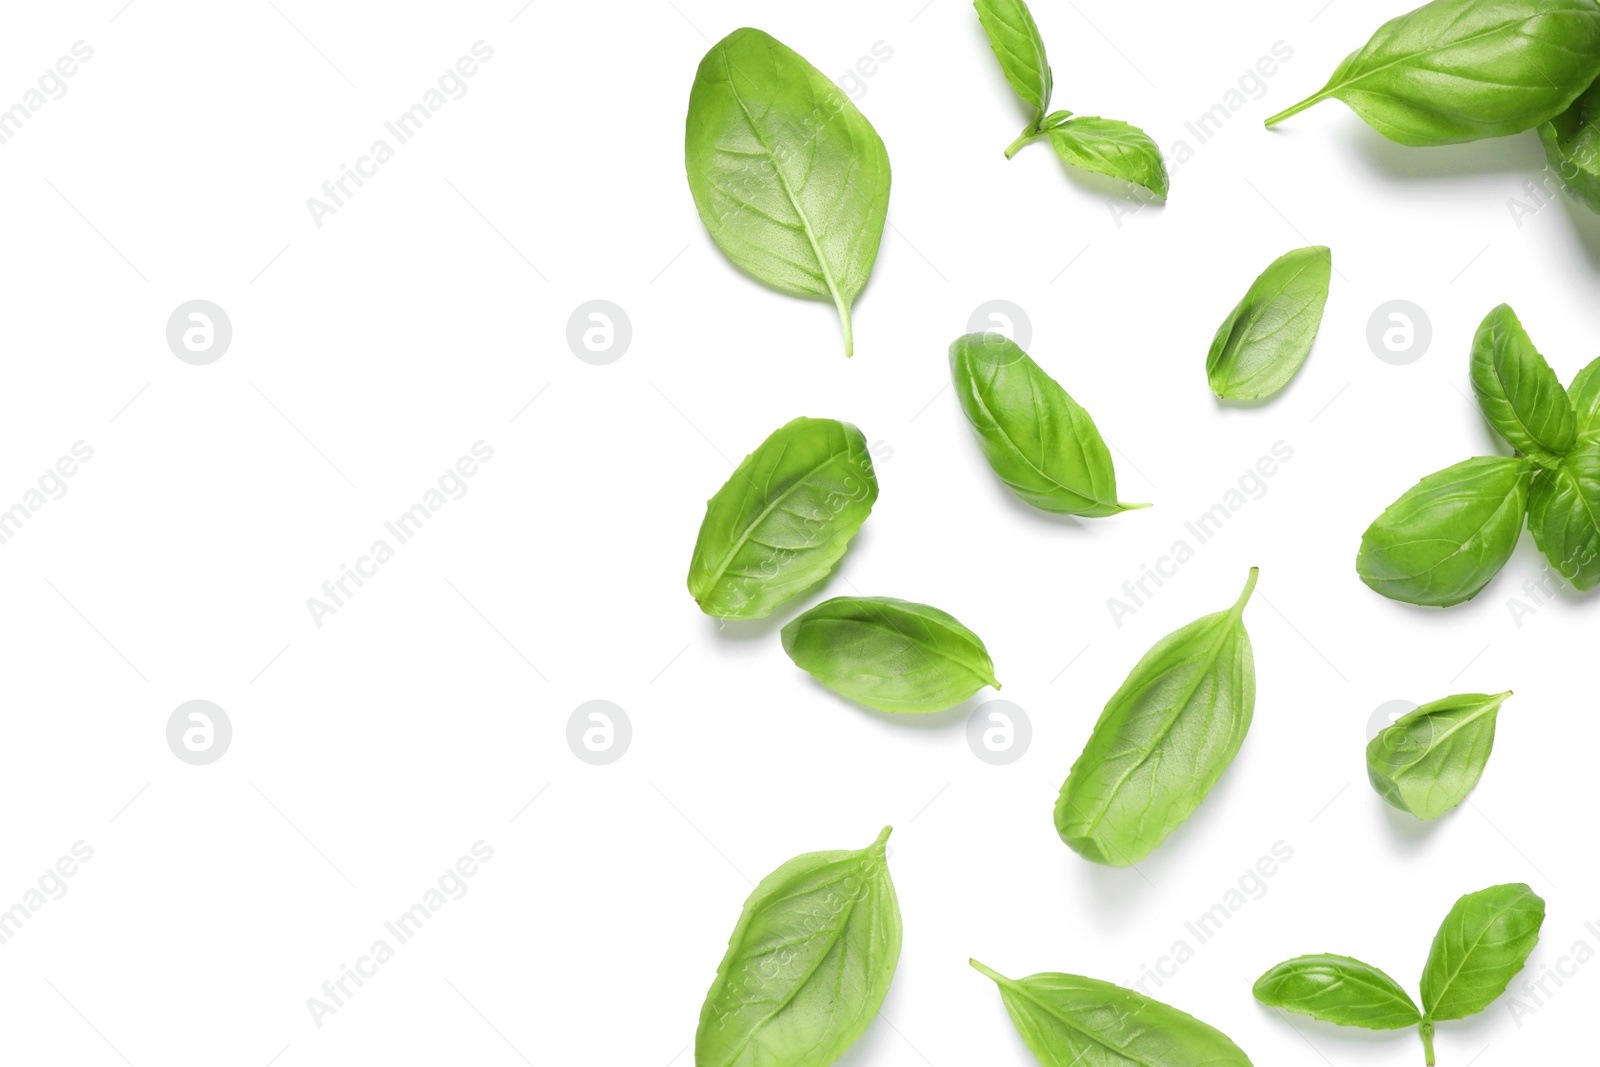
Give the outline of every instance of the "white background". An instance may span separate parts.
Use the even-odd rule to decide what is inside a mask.
[[[1600,219],[1558,202],[1517,223],[1507,204],[1544,165],[1532,134],[1436,151],[1392,146],[1331,101],[1268,133],[1260,119],[1309,93],[1399,5],[1368,0],[1143,4],[1039,0],[1061,108],[1124,119],[1194,151],[1159,208],[1063,170],[1044,143],[1001,157],[1026,120],[965,2],[362,3],[102,1],[9,6],[0,40],[0,105],[10,105],[80,39],[95,55],[0,151],[5,340],[0,506],[10,506],[79,439],[95,454],[0,552],[7,676],[0,909],[18,901],[80,839],[94,855],[0,952],[5,1062],[92,1065],[419,1063],[688,1065],[699,1006],[751,882],[797,852],[863,846],[890,823],[906,948],[880,1020],[842,1061],[855,1067],[1031,1063],[972,955],[1011,975],[1058,969],[1127,982],[1158,959],[1279,840],[1294,856],[1157,994],[1228,1032],[1260,1065],[1418,1064],[1417,1036],[1340,1030],[1261,1009],[1249,985],[1269,965],[1305,951],[1357,954],[1414,988],[1436,925],[1460,893],[1526,880],[1550,902],[1530,975],[1555,967],[1600,917],[1592,846],[1596,598],[1560,597],[1517,619],[1509,604],[1542,569],[1530,539],[1475,602],[1440,613],[1382,600],[1355,578],[1360,531],[1422,474],[1500,449],[1468,400],[1469,338],[1492,305],[1510,301],[1565,381],[1597,352]],[[879,42],[893,52],[856,91],[895,168],[888,228],[845,361],[832,307],[772,294],[728,265],[698,222],[682,170],[683,112],[696,65],[711,42],[744,23],[762,27],[838,78]],[[1198,814],[1137,871],[1091,867],[1057,840],[1053,796],[1107,697],[1156,638],[1235,599],[1250,564],[1263,574],[1246,616],[1260,671],[1255,725],[1238,760]],[[717,630],[683,588],[702,503],[768,432],[800,414],[849,419],[879,446],[880,502],[834,578],[764,624]],[[850,591],[933,602],[980,632],[1034,736],[1021,761],[994,768],[967,748],[966,713],[896,720],[833,699],[785,659],[776,628],[811,602]],[[947,384],[946,348],[981,303],[999,297],[1027,309],[1033,355],[1091,412],[1116,454],[1124,495],[1156,506],[1109,520],[1056,522],[1012,500],[985,466]],[[1510,688],[1494,755],[1471,803],[1426,829],[1382,805],[1364,779],[1366,723],[1384,701]],[[1270,259],[1304,243],[1331,244],[1337,271],[1316,351],[1286,393],[1252,410],[1217,404],[1202,362],[1214,328]],[[1441,1065],[1541,1063],[1586,1047],[1600,968],[1583,967],[1518,1022],[1505,1002],[1438,1035]],[[495,450],[467,488],[319,629],[305,606],[480,439]],[[305,205],[481,39],[495,54],[417,137],[318,229]],[[319,1028],[306,1005],[480,839],[495,852],[446,908]],[[1114,626],[1105,604],[1281,440],[1294,458],[1137,613]],[[172,309],[195,297],[218,302],[233,321],[233,346],[209,367],[180,363],[163,336]],[[227,710],[233,745],[209,767],[180,763],[164,741],[172,709],[199,697]],[[617,763],[590,767],[567,748],[567,717],[591,698],[625,708],[634,739]],[[595,297],[626,309],[634,340],[618,362],[592,367],[567,348],[567,317]],[[1422,359],[1394,367],[1368,349],[1368,316],[1394,298],[1423,307],[1434,337]],[[1294,56],[1203,146],[1187,129],[1281,40]]]

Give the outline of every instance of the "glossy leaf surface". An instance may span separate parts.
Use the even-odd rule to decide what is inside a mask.
[[[1113,983],[1063,973],[1043,973],[1012,980],[973,960],[972,966],[995,982],[1017,1031],[1043,1067],[1251,1067],[1251,1061],[1231,1039],[1211,1026],[1175,1008]]]
[[[1496,886],[1461,897],[1446,916],[1434,940],[1421,980],[1421,998],[1425,1016],[1432,1021],[1459,1019],[1483,1010],[1502,994],[1537,945],[1545,911],[1545,901],[1527,885],[1518,883]]]
[[[835,1062],[869,1026],[887,994],[901,951],[901,916],[885,853],[888,827],[864,850],[808,853],[790,860],[764,878],[747,899],[702,1009],[695,1041],[695,1067],[824,1067]]]
[[[720,248],[738,267],[781,292],[832,300],[841,319],[847,356],[853,352],[851,308],[873,268],[886,218],[891,180],[889,158],[878,134],[841,89],[798,54],[760,30],[738,29],[712,47],[700,64],[691,93],[686,125],[685,158],[690,187],[701,219]]]
[[[782,629],[782,646],[794,662],[834,692],[880,711],[918,713],[942,711],[957,705],[987,685],[999,689],[991,659],[981,639],[952,616],[933,607],[889,597],[850,597],[833,598],[802,614]]]
[[[1393,978],[1377,968],[1351,957],[1327,954],[1302,956],[1276,965],[1256,980],[1252,993],[1261,1003],[1335,1024],[1375,1030],[1399,1029],[1420,1023],[1422,1016],[1409,995]]]
[[[1551,466],[1574,445],[1576,437],[1576,417],[1568,395],[1556,375],[1534,345],[1512,309],[1503,303],[1489,313],[1476,331],[1471,359],[1471,380],[1481,408],[1487,420],[1515,449],[1534,458],[1543,466]]]
[[[1364,534],[1357,560],[1358,574],[1368,586],[1387,597],[1419,605],[1449,606],[1471,599],[1496,575],[1511,554],[1521,531],[1534,465],[1530,460],[1501,457],[1476,457],[1427,476],[1388,507]]]
[[[1208,354],[1206,368],[1210,388],[1221,398],[1252,400],[1271,396],[1286,386],[1309,356],[1320,326],[1329,290],[1332,266],[1330,249],[1323,246],[1313,246],[1290,251],[1266,267],[1217,331]]]
[[[1065,111],[1045,119],[1043,128],[1057,154],[1067,163],[1078,168],[1136,184],[1163,198],[1169,193],[1170,179],[1160,150],[1143,130],[1124,122],[1093,116],[1072,116]]]
[[[1584,442],[1566,455],[1554,469],[1540,470],[1533,479],[1528,499],[1528,525],[1537,545],[1558,573],[1580,591],[1586,591],[1600,584],[1600,442]]]
[[[1092,517],[1106,516],[1148,505],[1123,503],[1117,500],[1115,473],[1109,449],[1086,411],[1015,343],[997,332],[964,335],[950,346],[950,367],[957,396],[990,465],[1003,482],[1029,504],[1049,512]]]
[[[703,611],[718,618],[761,618],[828,575],[870,512],[879,492],[865,437],[852,425],[834,420],[801,417],[778,429],[742,461],[731,477],[708,502],[691,561],[687,586]]]
[[[1400,143],[1415,146],[1443,145],[1511,134],[1533,128],[1561,114],[1600,74],[1600,8],[1591,0],[1435,0],[1382,25],[1364,46],[1346,58],[1319,92],[1267,120],[1268,127],[1326,99],[1339,98],[1382,135]]]
[[[1242,613],[1258,578],[1253,568],[1243,592],[1232,608],[1196,620],[1163,638],[1143,657],[1105,707],[1085,747],[1060,790],[1053,819],[1063,841],[1086,859],[1114,866],[1129,866],[1142,860],[1195,811],[1238,753],[1252,719],[1255,697],[1255,664]]]
[[[1053,81],[1044,45],[1029,9],[1022,0],[975,0],[975,6],[994,53],[1008,82],[1026,105],[1034,110],[1034,124],[1042,119],[1049,107]]]
[[[1381,798],[1394,806],[1424,820],[1437,818],[1461,803],[1478,782],[1491,754],[1499,709],[1511,692],[1494,695],[1462,694],[1427,703],[1406,714],[1378,733],[1367,746],[1366,755],[1369,779]]]

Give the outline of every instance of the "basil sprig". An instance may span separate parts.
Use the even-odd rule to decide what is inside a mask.
[[[1252,987],[1255,998],[1264,1004],[1340,1025],[1383,1031],[1419,1025],[1427,1065],[1434,1065],[1435,1023],[1462,1018],[1480,1012],[1501,995],[1537,945],[1546,902],[1523,883],[1496,886],[1460,897],[1436,933],[1421,980],[1421,1010],[1393,978],[1373,966],[1349,957],[1324,954],[1303,956],[1280,963],[1263,974]]]
[[[1499,305],[1486,316],[1475,335],[1471,359],[1472,385],[1486,420],[1518,453],[1511,457],[1476,457],[1427,476],[1387,508],[1363,535],[1357,559],[1358,574],[1369,587],[1390,598],[1418,605],[1447,607],[1473,598],[1492,580],[1511,555],[1526,517],[1536,543],[1560,575],[1582,591],[1600,583],[1600,359],[1586,367],[1565,390],[1508,305]]]

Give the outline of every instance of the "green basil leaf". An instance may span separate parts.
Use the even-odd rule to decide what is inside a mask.
[[[1435,146],[1500,136],[1530,129],[1561,114],[1600,74],[1600,8],[1591,0],[1434,0],[1381,26],[1366,45],[1346,58],[1319,92],[1265,121],[1269,127],[1325,99],[1339,98],[1383,136],[1406,145]]]
[[[1567,392],[1575,411],[1577,435],[1580,441],[1591,442],[1600,441],[1600,357],[1579,371],[1569,386]]]
[[[1036,111],[1031,125],[1036,126],[1048,110],[1053,81],[1043,42],[1029,9],[1021,0],[975,0],[974,4],[993,51],[1000,64],[1005,77],[1022,101]]]
[[[990,465],[1001,480],[1026,502],[1048,512],[1089,517],[1105,516],[1150,505],[1119,503],[1111,454],[1089,415],[1015,343],[997,332],[964,335],[950,346],[950,365],[957,396]]]
[[[1071,112],[1059,112],[1045,120],[1043,131],[1060,157],[1070,165],[1095,173],[1106,175],[1141,186],[1163,198],[1168,195],[1170,180],[1160,149],[1144,131],[1124,122],[1092,116],[1071,116]]]
[[[989,654],[980,638],[950,615],[931,606],[885,597],[836,597],[814,607],[786,625],[781,632],[783,647],[793,661],[829,689],[860,704],[886,712],[918,713],[944,711],[961,703],[987,685],[999,689]]]
[[[1389,975],[1375,967],[1350,957],[1327,954],[1303,956],[1280,963],[1261,976],[1253,986],[1254,997],[1262,1003],[1331,1023],[1374,1030],[1391,1030],[1419,1024],[1422,1016],[1407,992]]]
[[[1575,194],[1593,211],[1600,212],[1600,81],[1576,99],[1566,111],[1537,128],[1550,166],[1569,190]]]
[[[1512,309],[1504,303],[1493,309],[1481,323],[1475,335],[1471,360],[1471,380],[1481,408],[1488,421],[1515,449],[1550,467],[1573,446],[1576,438],[1576,417],[1568,395],[1556,375],[1534,345]]]
[[[1600,442],[1585,442],[1564,457],[1554,469],[1539,471],[1533,479],[1528,498],[1528,524],[1536,544],[1559,574],[1581,592],[1600,584]]]
[[[1255,669],[1251,643],[1241,617],[1259,575],[1252,567],[1243,593],[1230,609],[1201,618],[1162,638],[1138,663],[1104,709],[1089,740],[1061,788],[1054,814],[1056,830],[1066,844],[1085,858],[1113,866],[1129,866],[1146,857],[1198,807],[1238,753],[1252,719],[1255,697]]]
[[[1319,329],[1329,291],[1332,266],[1330,249],[1324,246],[1312,246],[1291,251],[1276,259],[1255,279],[1243,298],[1218,329],[1208,354],[1206,368],[1211,391],[1222,398],[1252,400],[1271,396],[1286,386],[1307,359]]]
[[[1483,1010],[1503,992],[1537,944],[1545,912],[1545,902],[1527,885],[1518,883],[1493,887],[1460,897],[1443,921],[1433,942],[1421,981],[1421,999],[1427,1022],[1462,1018]]]
[[[702,1008],[695,1043],[695,1067],[824,1067],[835,1062],[868,1027],[886,996],[900,955],[902,927],[896,895],[887,866],[885,844],[890,831],[887,827],[870,847],[859,851],[816,852],[793,858],[765,877],[748,898]]]
[[[1496,575],[1511,554],[1521,531],[1534,464],[1527,459],[1477,456],[1427,476],[1387,508],[1364,533],[1357,559],[1357,573],[1370,588],[1392,599],[1425,606],[1450,606],[1471,599]]]
[[[708,502],[689,570],[688,589],[705,613],[721,618],[758,619],[826,577],[870,512],[878,494],[878,484],[865,438],[855,426],[834,420],[801,417],[778,429],[742,461],[731,477]]]
[[[1367,746],[1366,758],[1370,782],[1386,802],[1423,820],[1435,819],[1461,803],[1478,782],[1492,751],[1498,710],[1511,692],[1494,695],[1462,694],[1423,704],[1378,733]]]
[[[1250,1059],[1231,1039],[1211,1026],[1175,1008],[1109,982],[1060,973],[1043,973],[1012,980],[973,960],[970,965],[996,983],[1010,1017],[1025,1043],[1044,1067],[1252,1067]]]
[[[842,322],[846,355],[853,353],[851,307],[872,271],[886,218],[891,180],[888,155],[876,131],[841,89],[802,57],[760,30],[738,29],[712,47],[700,64],[691,93],[686,126],[685,159],[690,187],[701,219],[722,251],[740,268],[782,293],[832,299]]]

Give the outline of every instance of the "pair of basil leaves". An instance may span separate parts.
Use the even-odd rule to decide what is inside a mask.
[[[1382,1031],[1419,1026],[1428,1066],[1435,1063],[1433,1043],[1436,1022],[1460,1019],[1482,1011],[1501,995],[1537,945],[1546,903],[1526,884],[1494,886],[1459,898],[1436,933],[1421,979],[1421,1010],[1396,980],[1378,968],[1349,957],[1325,954],[1303,956],[1278,964],[1259,978],[1253,989],[1255,997],[1264,1004],[1336,1024]]]
[[[1499,709],[1512,694],[1508,691],[1496,695],[1461,694],[1424,704],[1400,717],[1370,740],[1365,753],[1370,783],[1386,802],[1423,820],[1434,820],[1462,803],[1480,779],[1492,751]]]
[[[721,619],[761,619],[826,578],[872,510],[880,491],[867,440],[856,426],[830,419],[798,418],[778,429],[740,463],[733,474],[708,502],[690,564],[687,587],[705,613]],[[838,694],[879,710],[894,712],[940,712],[961,703],[987,684],[999,688],[989,654],[979,637],[949,614],[929,606],[891,598],[848,596],[830,599],[799,616],[782,629],[783,646],[794,662]]]
[[[978,15],[1006,79],[1032,115],[1027,127],[1005,151],[1007,160],[1031,141],[1047,138],[1061,160],[1074,167],[1136,184],[1165,199],[1171,182],[1160,150],[1143,130],[1121,121],[1075,114],[1067,110],[1049,111],[1054,79],[1041,35],[1024,0],[974,0]]]
[[[1483,589],[1509,559],[1526,519],[1535,541],[1557,572],[1577,589],[1586,591],[1600,582],[1600,358],[1586,366],[1565,390],[1508,305],[1491,310],[1476,333],[1471,360],[1471,381],[1485,419],[1518,453],[1511,457],[1474,457],[1426,477],[1387,508],[1364,533],[1357,559],[1358,574],[1370,588],[1393,599],[1424,606],[1450,606],[1470,599]]]
[[[695,1067],[827,1067],[839,1059],[870,1025],[889,991],[901,952],[902,920],[887,860],[888,827],[864,850],[808,853],[789,860],[763,879],[747,899],[702,1007],[695,1042]],[[1252,1067],[1246,1055],[1222,1033],[1179,1010],[1108,982],[1051,972],[1013,981],[972,960],[972,966],[995,981],[1017,1029],[1042,1064],[1141,1064],[1165,1067]]]
[[[1411,146],[1448,145],[1536,129],[1551,165],[1566,186],[1596,212],[1600,212],[1600,38],[1600,6],[1593,0],[1435,0],[1380,27],[1366,45],[1346,58],[1320,91],[1265,121],[1269,127],[1326,99],[1341,99],[1384,137]]]

